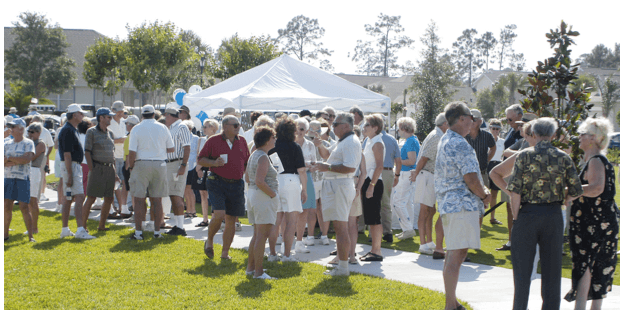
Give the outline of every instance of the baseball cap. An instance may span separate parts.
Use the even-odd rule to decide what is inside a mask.
[[[99,108],[96,113],[96,116],[107,115],[113,116],[116,115],[107,108],[103,107],[101,108]]]
[[[149,104],[148,104],[144,106],[143,106],[141,110],[141,114],[150,114],[155,113],[155,110],[153,106]]]
[[[174,114],[178,114],[179,112],[179,106],[175,103],[168,103],[165,109],[165,113]]]
[[[73,103],[75,104],[70,104],[67,108],[67,113],[71,113],[80,112],[84,114],[88,113],[87,112],[81,109],[81,107],[77,104]]]
[[[116,101],[112,104],[111,108],[113,112],[118,112],[124,110],[124,103],[121,101]]]
[[[478,109],[471,109],[470,112],[472,114],[473,118],[477,118],[480,119],[482,118],[482,114],[481,113]]]
[[[26,125],[25,121],[21,118],[16,118],[12,120],[14,121],[8,123],[9,125],[16,126],[26,127]]]
[[[32,97],[30,103],[33,104],[38,104],[38,99],[33,97],[33,99]]]
[[[129,115],[127,119],[125,119],[125,123],[128,124],[136,125],[137,124],[140,122],[137,116],[133,115]]]
[[[187,105],[182,105],[179,109],[180,111],[184,111],[188,113],[189,114],[190,114],[190,110],[189,107],[185,106]]]
[[[16,107],[12,107],[9,109],[9,113],[16,113],[17,111]]]

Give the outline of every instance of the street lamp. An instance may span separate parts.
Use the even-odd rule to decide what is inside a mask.
[[[201,72],[200,70],[201,80],[201,87],[203,87],[203,72],[205,64],[205,56],[203,52],[200,61],[200,66]]]

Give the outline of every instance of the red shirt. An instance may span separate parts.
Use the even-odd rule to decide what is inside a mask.
[[[210,171],[224,178],[237,180],[242,179],[250,154],[245,138],[237,134],[232,143],[233,143],[231,148],[230,148],[223,133],[219,135],[215,135],[208,139],[200,153],[198,159],[205,157],[212,160],[217,159],[222,154],[227,154],[228,156],[227,163],[221,167],[210,167]]]

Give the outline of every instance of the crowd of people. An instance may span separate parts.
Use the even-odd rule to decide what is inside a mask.
[[[229,251],[236,232],[241,227],[238,218],[246,215],[254,227],[246,273],[260,279],[270,279],[263,266],[266,240],[270,246],[266,261],[298,261],[298,254],[313,252],[312,245],[329,245],[328,231],[335,231],[336,248],[327,276],[348,276],[349,265],[361,261],[383,261],[381,241],[393,242],[393,212],[402,231],[395,238],[405,241],[419,235],[419,252],[445,261],[443,269],[447,309],[464,309],[455,298],[461,264],[468,260],[467,249],[480,249],[480,230],[488,206],[491,224],[503,224],[493,215],[499,190],[508,210],[509,241],[496,250],[511,252],[515,291],[513,308],[527,309],[530,284],[539,260],[542,268],[543,309],[559,309],[561,297],[561,264],[565,230],[567,230],[573,260],[572,287],[565,300],[576,300],[576,308],[585,308],[587,300],[592,300],[592,308],[599,308],[611,287],[617,259],[619,211],[615,201],[615,172],[604,154],[612,124],[603,118],[586,118],[579,128],[580,149],[584,152],[582,171],[578,172],[568,152],[554,147],[553,142],[570,140],[552,119],[525,113],[518,103],[505,110],[509,132],[502,138],[503,121],[492,118],[485,129],[481,112],[460,101],[449,103],[434,121],[435,127],[420,143],[415,120],[407,116],[397,119],[397,139],[385,130],[390,127],[382,114],[365,114],[356,106],[344,113],[327,106],[313,115],[308,109],[296,114],[277,113],[274,119],[261,112],[251,112],[251,129],[242,129],[240,115],[234,108],[225,108],[221,122],[207,118],[200,129],[193,127],[189,107],[168,104],[163,115],[151,105],[142,106],[140,117],[128,114],[119,100],[109,108],[100,108],[90,121],[77,103],[69,105],[54,143],[43,138],[44,128],[36,116],[5,118],[5,242],[8,238],[14,201],[18,202],[31,242],[37,232],[38,202],[45,182],[44,159],[56,145],[56,175],[61,179],[58,190],[62,222],[61,238],[95,239],[85,226],[90,210],[99,198],[103,198],[98,231],[106,231],[107,218],[122,218],[136,223],[131,239],[144,240],[144,231],[152,232],[155,239],[162,238],[162,228],[171,228],[165,234],[185,236],[184,218],[196,217],[194,190],[199,190],[203,219],[197,226],[209,227],[203,251],[210,259],[214,257],[214,235],[223,229],[222,259],[231,259]],[[367,227],[372,250],[363,255],[356,255],[356,241]],[[75,234],[67,227],[72,203],[77,225]],[[171,217],[167,217],[163,198],[170,202]],[[208,201],[212,208],[212,220],[208,218]],[[147,197],[151,216],[147,219]],[[437,210],[440,217],[432,224]]]

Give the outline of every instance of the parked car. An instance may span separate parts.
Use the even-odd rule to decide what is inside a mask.
[[[615,148],[619,149],[620,147],[620,132],[614,132],[610,137],[610,143],[608,147],[609,148]]]

